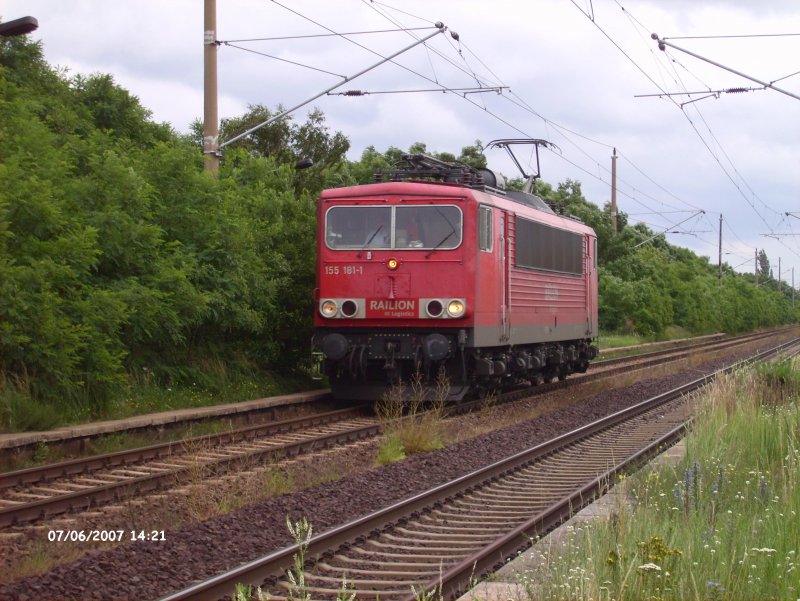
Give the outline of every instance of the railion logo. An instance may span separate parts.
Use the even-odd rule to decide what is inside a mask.
[[[369,309],[372,311],[416,311],[416,300],[394,300],[370,300],[369,305]]]

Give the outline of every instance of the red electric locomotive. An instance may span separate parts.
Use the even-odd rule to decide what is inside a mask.
[[[323,191],[318,206],[318,256],[314,344],[336,399],[378,400],[390,386],[419,374],[430,385],[443,368],[450,384],[449,400],[461,400],[467,394],[524,383],[533,384],[585,371],[598,350],[591,342],[597,335],[597,256],[595,232],[576,219],[559,215],[540,199],[530,193],[500,190],[492,172],[442,162],[423,155],[407,155],[397,170],[377,175],[378,183]]]

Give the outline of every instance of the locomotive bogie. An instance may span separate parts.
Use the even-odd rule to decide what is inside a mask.
[[[563,379],[572,373],[583,373],[598,351],[589,339],[555,343],[533,344],[515,348],[468,348],[464,346],[467,336],[466,330],[455,332],[418,332],[398,331],[318,332],[318,345],[322,350],[323,370],[331,382],[335,396],[357,400],[377,400],[389,387],[409,382],[419,376],[424,385],[435,388],[440,374],[444,373],[450,385],[447,401],[462,400],[469,392],[483,391],[549,382],[556,378]]]

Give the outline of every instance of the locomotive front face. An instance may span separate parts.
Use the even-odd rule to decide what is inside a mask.
[[[320,205],[315,345],[323,355],[326,372],[337,396],[377,400],[389,383],[407,381],[417,372],[431,378],[433,371],[454,358],[471,319],[467,271],[471,268],[465,262],[465,202],[463,198],[432,198],[387,195],[373,198],[323,198]]]
[[[466,394],[542,382],[586,371],[597,350],[591,341],[597,334],[597,287],[596,238],[592,230],[574,219],[557,215],[543,203],[442,183],[412,182],[385,182],[323,192],[319,205],[317,275],[314,347],[337,399],[379,400],[393,384],[411,382],[421,375],[427,391],[435,390],[438,376],[443,373],[449,382],[448,400],[461,400]]]

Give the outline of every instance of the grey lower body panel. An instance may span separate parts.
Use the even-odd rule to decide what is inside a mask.
[[[473,328],[468,336],[467,347],[476,347],[515,346],[544,342],[554,342],[594,338],[598,335],[596,327],[592,330],[584,324],[567,324],[555,326],[530,325],[526,326],[511,326],[510,331],[510,337],[503,337],[502,326],[482,326]]]

